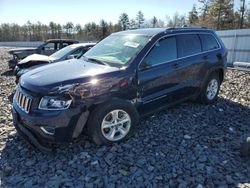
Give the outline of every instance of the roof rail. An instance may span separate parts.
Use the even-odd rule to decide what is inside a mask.
[[[166,28],[166,31],[170,30],[179,29],[200,29],[198,28],[205,29],[209,29],[207,27],[201,26],[192,26],[184,25],[181,27],[170,27]]]
[[[182,28],[202,28],[207,29],[207,27],[201,26],[192,26],[194,25],[189,26],[185,24],[185,25],[182,26]]]

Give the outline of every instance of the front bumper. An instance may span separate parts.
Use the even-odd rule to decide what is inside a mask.
[[[14,101],[12,111],[13,119],[13,123],[18,133],[27,141],[31,144],[37,147],[39,150],[46,151],[50,150],[48,147],[50,142],[51,143],[66,142],[78,137],[82,131],[85,124],[87,120],[88,115],[88,111],[83,112],[83,108],[68,109],[68,110],[52,112],[47,112],[40,114],[28,114],[23,111],[19,108]]]
[[[9,69],[14,69],[17,64],[19,61],[18,59],[12,59],[8,61],[8,63]]]

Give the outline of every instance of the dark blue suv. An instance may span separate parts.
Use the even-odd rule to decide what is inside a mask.
[[[13,116],[14,124],[18,132],[31,143],[41,149],[46,149],[47,143],[67,141],[77,138],[85,129],[96,144],[106,144],[121,141],[128,137],[139,120],[140,116],[145,115],[188,99],[195,99],[205,104],[213,103],[217,98],[220,86],[223,81],[227,58],[227,51],[221,41],[212,30],[203,28],[155,28],[153,29],[145,29],[131,30],[115,33],[104,39],[86,53],[79,59],[73,59],[41,67],[24,74],[19,81],[13,101]]]

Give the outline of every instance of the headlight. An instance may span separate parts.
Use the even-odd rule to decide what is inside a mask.
[[[44,110],[63,110],[69,108],[70,104],[71,104],[72,100],[65,99],[58,97],[54,97],[46,96],[42,98],[39,105],[39,109]]]

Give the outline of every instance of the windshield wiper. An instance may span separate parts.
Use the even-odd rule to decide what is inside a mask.
[[[85,56],[83,57],[88,61],[89,61],[99,64],[108,66],[110,65],[100,60],[93,58],[89,58]]]

